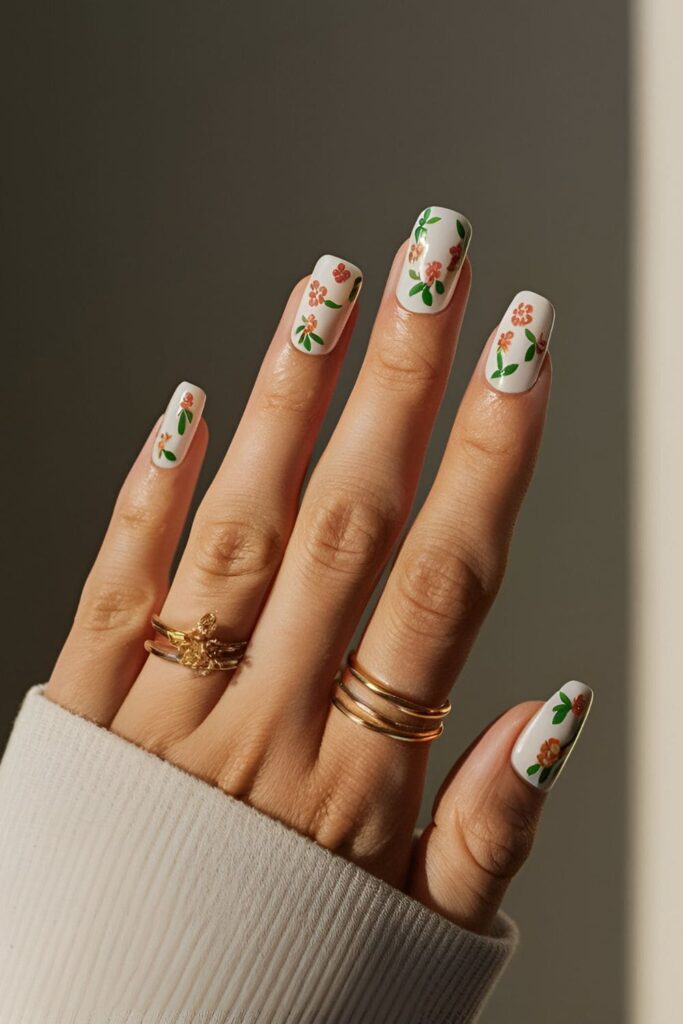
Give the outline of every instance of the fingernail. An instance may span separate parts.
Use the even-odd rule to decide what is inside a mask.
[[[437,207],[427,207],[418,217],[413,228],[396,291],[397,299],[404,308],[414,313],[437,313],[446,307],[452,298],[469,246],[472,234],[471,224],[463,215],[447,208]]]
[[[514,297],[498,327],[486,363],[486,376],[492,386],[505,393],[519,393],[529,390],[537,380],[547,350],[555,319],[554,306],[544,297],[531,291],[521,291]]]
[[[325,355],[335,347],[348,320],[362,285],[362,273],[357,266],[330,255],[323,255],[317,262],[304,291],[291,331],[291,342],[296,349],[311,355]]]
[[[589,686],[577,681],[570,681],[552,696],[535,715],[519,736],[511,756],[512,767],[523,780],[534,787],[545,791],[551,789],[564,767],[588,716],[593,701],[593,692]]]
[[[175,390],[168,405],[153,445],[152,463],[159,468],[170,469],[179,466],[187,453],[201,418],[206,398],[205,392],[197,386],[183,381]]]

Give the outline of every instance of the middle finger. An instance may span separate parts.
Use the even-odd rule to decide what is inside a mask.
[[[253,729],[255,717],[263,723],[277,718],[277,744],[301,743],[302,734],[310,738],[311,750],[316,750],[327,710],[322,683],[331,678],[405,522],[415,494],[425,450],[450,371],[470,286],[471,272],[465,257],[471,233],[469,222],[454,211],[433,207],[421,214],[410,238],[396,256],[374,327],[364,365],[333,436],[309,483],[285,557],[250,643],[249,659],[199,730],[208,744],[225,742],[225,737]],[[260,680],[268,685],[267,702],[256,683]]]

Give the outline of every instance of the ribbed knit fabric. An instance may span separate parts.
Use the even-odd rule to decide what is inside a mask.
[[[218,790],[48,701],[36,686],[27,694],[0,768],[0,1023],[5,1024],[386,1024],[457,1024],[473,1021],[515,946],[515,926],[502,914],[491,938],[466,932],[348,862]]]

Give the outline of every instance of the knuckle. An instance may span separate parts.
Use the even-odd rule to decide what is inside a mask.
[[[462,834],[468,853],[481,871],[495,879],[507,882],[518,872],[529,856],[534,842],[536,827],[536,814],[520,805],[501,804],[495,814],[480,814],[462,825]]]
[[[452,638],[467,623],[478,620],[491,604],[499,585],[499,573],[486,571],[473,559],[453,550],[445,550],[439,546],[430,545],[420,550],[406,548],[397,567],[397,584],[393,604],[402,629],[426,638],[435,639]]]
[[[289,364],[276,369],[264,386],[261,398],[261,406],[264,411],[285,414],[293,414],[298,420],[302,418],[307,422],[314,420],[318,406],[317,397],[318,392],[312,382],[309,386],[303,386],[300,374],[293,375]]]
[[[416,389],[423,390],[428,389],[442,378],[443,374],[441,367],[433,362],[420,347],[412,336],[391,334],[391,336],[382,334],[377,340],[372,350],[369,365],[373,373],[384,386],[396,391]]]
[[[489,420],[481,422],[476,429],[463,430],[459,437],[460,446],[466,458],[473,462],[492,462],[496,464],[504,463],[512,460],[516,463],[519,457],[518,444],[515,438],[515,432],[505,428],[503,423]]]
[[[134,582],[110,580],[105,583],[93,578],[87,582],[82,594],[76,616],[76,623],[79,629],[95,633],[119,632],[137,634],[147,630],[151,614],[156,610],[159,593],[158,588],[141,582]]]
[[[114,513],[114,521],[116,526],[127,533],[135,533],[156,531],[159,527],[160,509],[150,502],[146,495],[133,492],[122,492],[116,505]]]
[[[224,579],[255,576],[263,577],[272,575],[279,563],[283,546],[283,540],[278,530],[262,523],[234,518],[216,518],[210,515],[205,517],[198,517],[192,542],[192,552],[196,568],[205,575]]]
[[[364,496],[354,497],[340,494],[316,502],[307,511],[303,525],[303,542],[311,568],[317,572],[324,570],[337,574],[359,576],[373,571],[384,559],[400,528],[400,512],[387,504],[383,507]]]

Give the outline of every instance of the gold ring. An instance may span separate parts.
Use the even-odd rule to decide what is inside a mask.
[[[335,694],[332,699],[333,705],[352,721],[369,729],[400,741],[418,743],[431,741],[439,737],[444,731],[443,719],[452,711],[448,700],[436,707],[417,703],[395,693],[359,665],[355,652],[349,655],[346,667],[337,677]]]
[[[146,640],[144,646],[146,651],[163,659],[191,669],[203,677],[215,671],[230,671],[236,668],[243,659],[247,641],[222,642],[215,637],[217,618],[214,613],[207,613],[201,617],[197,624],[191,630],[181,630],[168,627],[156,616],[152,617],[151,623],[156,632],[168,640],[169,644],[162,644],[155,640]]]
[[[419,704],[392,692],[387,686],[368,674],[359,664],[356,652],[351,652],[347,662],[348,670],[356,680],[378,697],[390,702],[400,709],[406,715],[424,719],[434,719],[441,720],[451,713],[451,703],[447,700],[436,708]]]

